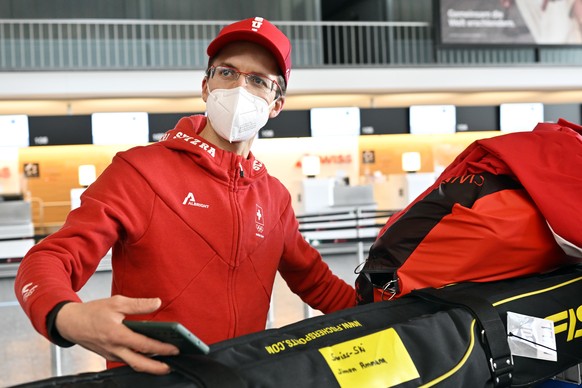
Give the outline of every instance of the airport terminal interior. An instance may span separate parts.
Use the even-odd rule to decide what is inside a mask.
[[[333,271],[351,285],[356,281],[355,269],[365,261],[369,248],[387,219],[419,196],[462,151],[476,140],[533,129],[538,122],[556,122],[559,117],[578,124],[582,122],[582,7],[578,1],[549,1],[554,17],[569,17],[568,22],[553,23],[550,34],[544,28],[545,12],[524,13],[522,0],[505,9],[496,1],[486,9],[475,0],[262,0],[206,2],[191,0],[0,0],[0,332],[0,388],[58,376],[104,370],[104,359],[78,346],[65,349],[51,344],[34,330],[14,296],[14,278],[22,257],[38,241],[60,228],[69,212],[79,206],[80,195],[109,164],[116,152],[157,141],[182,117],[205,112],[200,88],[207,64],[206,46],[222,27],[236,20],[260,15],[279,27],[292,40],[292,68],[283,112],[260,130],[251,150],[289,190],[302,234],[322,255]],[[276,328],[321,314],[305,305],[277,276],[266,328]],[[111,289],[111,267],[109,253],[80,294],[83,301],[108,297]],[[581,385],[580,366],[569,375],[569,386]],[[568,3],[573,7],[563,14],[557,4]],[[470,20],[475,14],[488,15],[484,20]],[[581,9],[579,19],[572,16],[576,6]]]

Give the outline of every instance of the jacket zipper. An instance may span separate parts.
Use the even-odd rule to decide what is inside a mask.
[[[229,337],[234,337],[237,331],[238,313],[236,305],[236,296],[234,292],[236,280],[236,273],[239,263],[239,247],[241,244],[241,213],[238,201],[237,193],[239,180],[244,177],[244,171],[241,163],[239,161],[238,166],[238,171],[236,171],[233,177],[232,194],[233,217],[234,227],[234,239],[232,255],[232,263],[229,268],[229,279],[228,290],[231,307],[232,323],[230,330]]]

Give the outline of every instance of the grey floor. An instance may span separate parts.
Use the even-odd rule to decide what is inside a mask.
[[[101,357],[78,346],[66,349],[56,348],[34,330],[15,299],[13,290],[14,278],[9,276],[0,279],[0,361],[0,384],[2,388],[61,375],[68,375],[103,370],[106,364]],[[320,313],[305,307],[301,300],[289,290],[283,280],[277,276],[273,298],[270,327],[280,327]],[[324,254],[324,259],[338,276],[353,285],[356,275],[352,272],[358,263],[358,255],[356,249],[349,249],[345,252]],[[109,296],[111,272],[103,271],[96,273],[80,293],[83,300],[90,300]]]

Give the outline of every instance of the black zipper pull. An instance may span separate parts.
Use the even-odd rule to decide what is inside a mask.
[[[241,163],[239,163],[240,173],[239,171],[240,178],[244,178],[244,171]]]

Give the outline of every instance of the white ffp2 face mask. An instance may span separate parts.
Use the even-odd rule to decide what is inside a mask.
[[[237,142],[246,141],[254,137],[263,126],[265,125],[269,118],[270,106],[264,99],[252,94],[242,87],[230,89],[217,89],[210,91],[207,100],[207,115],[215,131],[222,137],[230,142]]]

